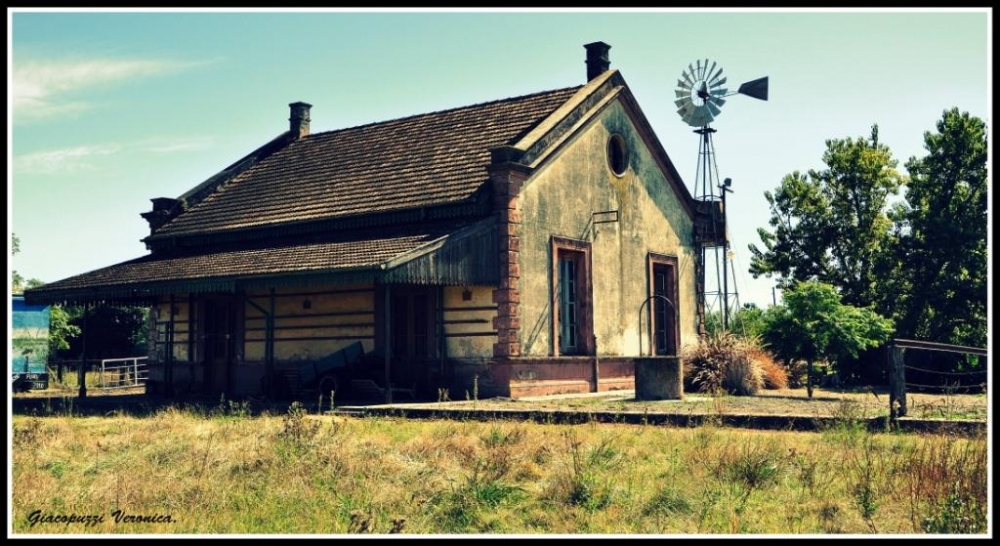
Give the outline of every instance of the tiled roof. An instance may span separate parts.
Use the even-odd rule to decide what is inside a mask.
[[[408,229],[395,228],[391,231],[366,230],[324,239],[298,240],[293,244],[247,247],[188,255],[172,256],[150,255],[65,279],[28,291],[33,298],[54,299],[56,295],[97,288],[119,292],[133,288],[144,288],[153,283],[194,281],[217,279],[251,279],[258,275],[333,272],[359,268],[372,268],[464,227],[463,223],[454,223],[414,226]]]
[[[263,160],[157,230],[153,238],[236,230],[297,221],[326,219],[461,202],[469,198],[486,182],[490,148],[511,143],[530,130],[573,95],[580,88],[574,87],[334,131],[314,134],[294,142]]]

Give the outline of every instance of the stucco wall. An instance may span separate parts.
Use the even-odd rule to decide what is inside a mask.
[[[366,352],[374,349],[375,308],[373,287],[369,286],[289,287],[276,289],[274,298],[275,334],[274,356],[276,361],[297,361],[321,358],[356,341],[362,341]],[[244,324],[243,361],[261,361],[265,359],[264,350],[265,324],[264,315],[253,304],[247,303],[243,306]],[[255,305],[270,310],[270,295],[267,290],[248,294]]]
[[[681,347],[696,340],[695,253],[692,246],[692,222],[620,101],[615,100],[528,179],[518,202],[523,222],[520,235],[521,293],[519,312],[521,319],[520,342],[524,356],[545,356],[551,354],[551,260],[550,239],[553,235],[586,241],[592,243],[593,319],[598,352],[602,355],[639,356],[639,307],[648,295],[647,256],[649,252],[677,257]],[[628,167],[622,176],[615,175],[607,164],[607,142],[613,133],[621,134],[627,147]],[[592,212],[618,210],[618,222],[591,224]],[[648,350],[649,342],[643,325],[643,347]]]
[[[492,300],[493,287],[471,286],[473,287],[443,287],[443,315],[445,332],[446,354],[450,358],[491,357],[493,353],[493,346],[498,340],[492,320],[497,316],[497,306]],[[463,300],[463,294],[467,289],[470,296],[469,301]]]
[[[190,327],[190,306],[186,295],[175,296],[174,305],[174,350],[173,355],[174,361],[189,361],[191,356],[189,351]],[[167,345],[166,332],[171,319],[170,314],[170,298],[162,298],[151,310],[154,331],[152,333],[153,341],[151,348],[156,360],[164,358]]]

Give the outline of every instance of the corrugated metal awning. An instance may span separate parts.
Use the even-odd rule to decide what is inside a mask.
[[[108,301],[136,303],[150,302],[163,295],[212,292],[233,293],[250,289],[295,285],[387,283],[395,284],[494,285],[498,278],[496,221],[489,218],[474,223],[462,222],[342,234],[332,238],[220,250],[207,253],[173,255],[153,254],[24,291],[26,301],[33,304],[63,303],[74,304]]]

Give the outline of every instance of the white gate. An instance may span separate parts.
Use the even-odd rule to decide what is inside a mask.
[[[147,362],[148,356],[127,358],[107,359],[102,360],[100,366],[100,381],[98,387],[102,389],[117,389],[139,387],[144,386],[149,376],[149,371]]]

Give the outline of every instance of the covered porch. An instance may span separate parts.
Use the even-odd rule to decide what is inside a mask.
[[[492,319],[497,313],[491,296],[497,282],[495,222],[486,221],[363,230],[336,236],[300,238],[293,244],[264,244],[222,247],[199,251],[160,252],[27,291],[28,301],[90,306],[99,303],[136,304],[150,307],[150,390],[169,397],[181,393],[200,393],[211,396],[312,397],[328,388],[349,396],[352,386],[379,393],[388,401],[403,394],[416,398],[434,398],[448,383],[448,359],[491,356],[496,337]],[[334,364],[316,374],[316,364]],[[81,396],[86,396],[85,382],[81,381]]]

